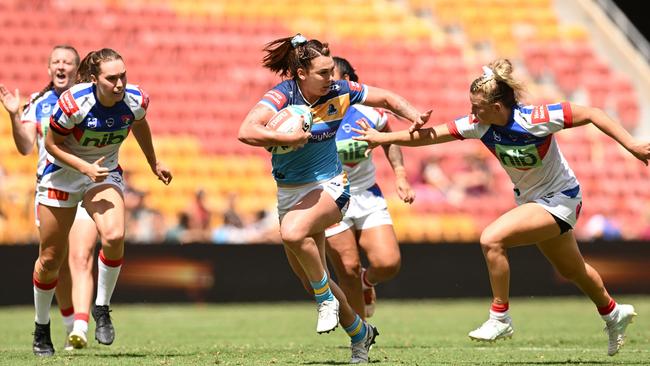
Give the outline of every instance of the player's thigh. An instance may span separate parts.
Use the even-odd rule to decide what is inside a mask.
[[[355,233],[351,228],[348,229],[328,237],[327,238],[327,254],[330,262],[334,268],[337,275],[341,276],[350,271],[354,271],[360,269],[360,258]]]
[[[499,243],[505,247],[512,247],[533,244],[556,237],[560,234],[560,229],[553,216],[540,205],[536,203],[525,203],[505,213],[498,218],[484,229],[480,240],[482,244]]]
[[[551,239],[539,242],[537,246],[545,256],[562,275],[569,277],[576,273],[585,271],[585,263],[572,230],[571,230],[559,236]]]
[[[292,231],[304,233],[304,236],[309,236],[320,232],[324,232],[326,228],[341,220],[342,214],[340,209],[333,198],[328,193],[321,189],[314,189],[302,197],[286,214],[281,222],[281,232]]]
[[[123,195],[119,187],[112,184],[106,184],[93,187],[84,195],[84,206],[95,222],[100,235],[107,240],[113,240],[123,238],[125,229],[125,211]]]
[[[359,245],[364,251],[371,265],[378,267],[399,265],[401,258],[398,242],[392,225],[384,224],[360,230],[359,235]]]

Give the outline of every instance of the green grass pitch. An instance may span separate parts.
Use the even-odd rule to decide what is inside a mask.
[[[32,355],[33,307],[0,307],[0,365],[302,365],[343,365],[349,361],[349,339],[341,327],[331,334],[319,335],[315,333],[316,311],[313,302],[285,303],[180,305],[141,304],[137,305],[114,304],[112,316],[116,329],[116,342],[111,346],[101,346],[93,340],[94,324],[91,319],[88,349],[67,352],[62,349],[64,333],[58,311],[52,311],[52,333],[57,355],[41,360]],[[650,365],[650,296],[620,296],[616,300],[634,304],[639,315],[628,329],[627,343],[615,357],[607,357],[607,335],[602,331],[603,323],[592,304],[584,297],[540,298],[512,298],[510,310],[516,331],[511,340],[480,344],[469,340],[467,333],[482,323],[487,317],[489,299],[458,299],[407,301],[382,301],[380,288],[376,314],[370,321],[379,328],[380,335],[370,355],[373,365]]]

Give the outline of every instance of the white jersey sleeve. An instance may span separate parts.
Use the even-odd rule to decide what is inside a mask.
[[[128,84],[127,86],[125,95],[127,104],[131,110],[134,115],[135,120],[141,120],[145,118],[147,109],[149,104],[149,98],[148,94],[143,91],[138,85],[132,85]]]
[[[565,102],[561,103],[533,106],[527,106],[514,110],[520,115],[515,117],[518,123],[534,136],[541,137],[547,136],[563,129],[572,127],[573,121],[570,103]]]
[[[460,140],[467,139],[479,139],[489,130],[489,125],[486,125],[479,123],[478,119],[472,114],[447,123],[448,128],[451,135]]]
[[[85,114],[79,107],[73,95],[71,90],[66,90],[60,97],[54,109],[50,122],[50,128],[59,134],[66,136],[72,133],[74,127],[82,121]]]

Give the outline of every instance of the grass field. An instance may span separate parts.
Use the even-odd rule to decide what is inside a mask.
[[[334,333],[318,336],[315,331],[316,312],[313,303],[295,303],[205,305],[113,305],[113,317],[117,335],[115,343],[110,347],[98,345],[93,339],[88,349],[67,352],[62,350],[64,334],[59,315],[53,311],[53,339],[57,353],[53,358],[39,359],[32,355],[33,308],[29,307],[0,307],[0,365],[322,365],[346,365],[349,358],[348,337],[340,327]],[[511,340],[490,344],[480,344],[469,340],[466,333],[486,320],[489,299],[473,300],[379,301],[376,314],[370,321],[379,328],[380,335],[370,355],[372,364],[390,365],[650,365],[650,297],[618,297],[619,302],[629,302],[635,305],[639,315],[629,329],[627,345],[614,357],[606,356],[607,336],[602,330],[604,324],[587,298],[511,298],[511,312],[515,327],[515,335]],[[93,338],[94,327],[92,321],[89,338]]]

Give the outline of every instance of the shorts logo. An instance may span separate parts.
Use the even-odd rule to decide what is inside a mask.
[[[533,124],[537,124],[546,123],[550,121],[550,119],[547,107],[545,105],[541,106],[535,106],[531,114],[531,123]]]
[[[54,199],[60,201],[67,201],[69,198],[69,194],[68,192],[62,191],[52,188],[48,188],[48,198],[50,199]]]

